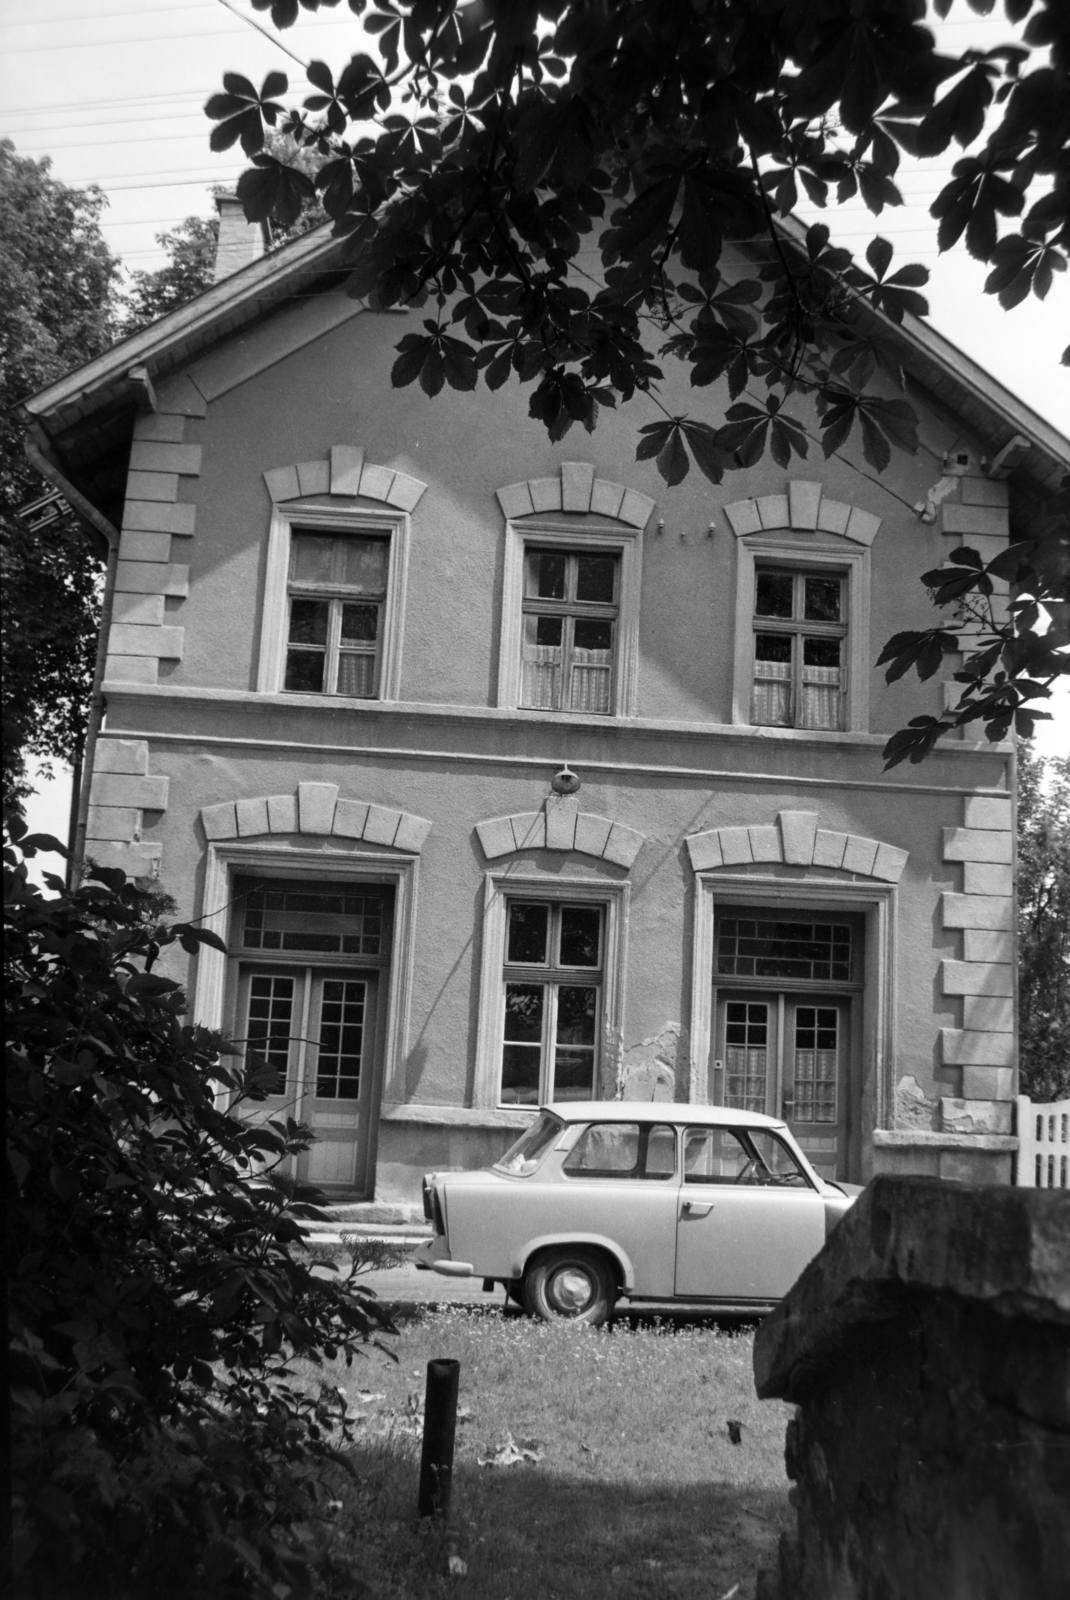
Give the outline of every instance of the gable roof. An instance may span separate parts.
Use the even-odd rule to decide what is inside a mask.
[[[247,266],[20,404],[38,448],[106,516],[108,503],[121,498],[126,455],[137,410],[145,405],[148,388],[251,324],[263,320],[295,297],[312,295],[342,283],[349,270],[342,259],[347,239],[334,237],[328,223]],[[1070,468],[1070,441],[931,326],[908,312],[899,325],[877,311],[868,313],[898,347],[904,369],[940,405],[989,442],[993,457],[1020,441],[1008,463],[1041,498],[1055,491]],[[806,229],[792,217],[783,226],[786,236],[801,247]]]

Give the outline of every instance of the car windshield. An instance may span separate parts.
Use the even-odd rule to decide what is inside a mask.
[[[526,1176],[534,1170],[564,1125],[560,1119],[551,1113],[544,1111],[539,1117],[514,1143],[494,1165],[497,1169],[513,1175]]]

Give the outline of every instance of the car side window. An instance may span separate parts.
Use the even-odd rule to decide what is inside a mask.
[[[671,1125],[612,1122],[591,1124],[582,1134],[561,1165],[564,1175],[573,1179],[600,1178],[669,1180],[675,1175],[675,1132]]]
[[[690,1183],[809,1187],[809,1183],[791,1152],[775,1135],[763,1129],[696,1127],[687,1129],[684,1136],[684,1183]]]

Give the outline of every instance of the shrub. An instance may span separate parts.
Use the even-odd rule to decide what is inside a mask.
[[[48,876],[49,899],[28,881],[24,858],[61,847],[45,836],[29,837],[16,819],[5,847],[5,989],[15,1582],[21,1595],[42,1600],[238,1595],[283,1597],[311,1591],[309,1547],[325,1474],[344,1461],[345,1407],[326,1383],[318,1399],[287,1381],[289,1359],[351,1359],[390,1325],[369,1290],[313,1271],[297,1221],[319,1215],[310,1199],[271,1174],[309,1143],[308,1131],[288,1118],[255,1123],[227,1114],[228,1102],[262,1099],[271,1081],[265,1065],[212,1032],[185,1022],[181,986],[153,970],[162,949],[177,941],[188,953],[218,939],[192,924],[161,924],[154,898],[115,870],[94,869],[72,893]]]

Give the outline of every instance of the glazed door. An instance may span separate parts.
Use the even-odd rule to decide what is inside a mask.
[[[245,1042],[247,1057],[264,1065],[274,1078],[274,1090],[264,1102],[240,1104],[238,1114],[257,1120],[290,1117],[309,1126],[316,1139],[298,1158],[292,1177],[332,1190],[362,1190],[366,1185],[376,1041],[376,1003],[379,973],[329,969],[242,966],[238,987],[237,1037]]]
[[[720,991],[718,1009],[715,1101],[727,1106],[784,1117],[815,1169],[825,1178],[847,1177],[848,1049],[850,1002],[840,997],[756,991]]]

